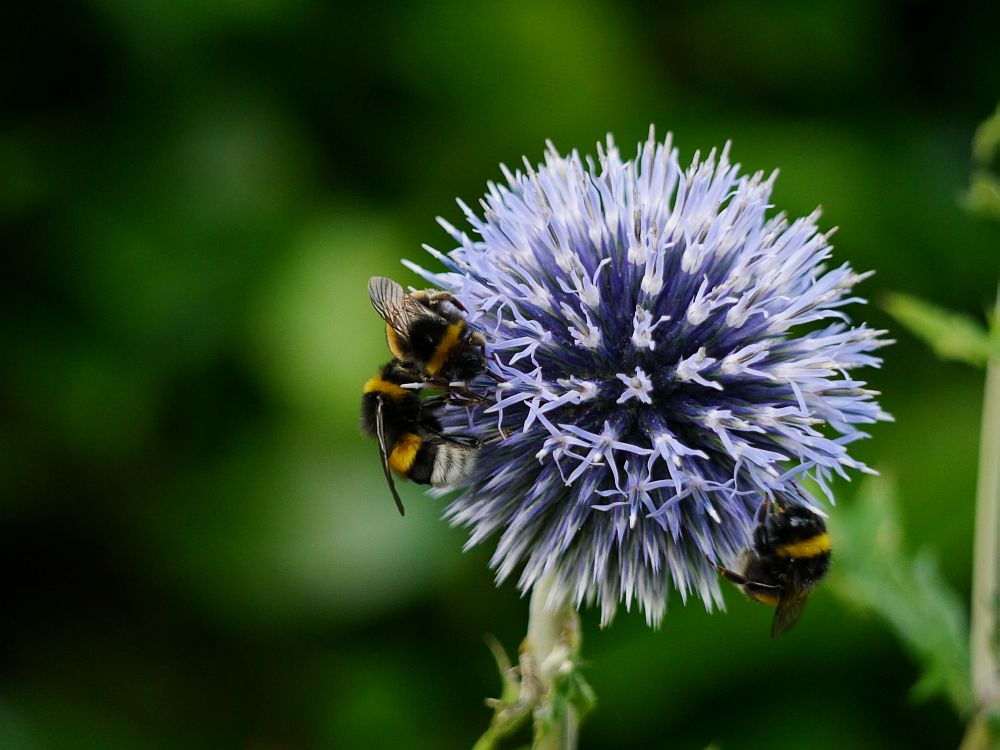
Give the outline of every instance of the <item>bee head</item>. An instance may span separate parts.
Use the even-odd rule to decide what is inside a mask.
[[[485,371],[486,367],[485,359],[481,349],[477,346],[468,345],[463,347],[457,354],[452,362],[458,379],[465,380],[469,380],[476,375],[480,374]]]

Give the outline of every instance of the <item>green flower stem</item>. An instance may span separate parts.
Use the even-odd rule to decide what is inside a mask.
[[[580,624],[578,612],[567,602],[553,599],[553,579],[550,573],[533,587],[529,609],[529,622],[527,636],[522,645],[522,653],[527,653],[546,699],[535,710],[535,726],[533,750],[576,750],[579,718],[572,701],[563,699],[557,702],[558,684],[562,678],[572,673],[579,654],[580,638]]]
[[[527,635],[521,644],[518,667],[512,667],[502,648],[494,639],[488,642],[500,669],[503,688],[501,698],[486,701],[495,711],[489,728],[478,740],[473,750],[496,750],[504,738],[510,737],[531,719],[533,723],[534,737],[531,750],[576,750],[579,724],[584,715],[595,703],[594,695],[579,671],[580,635],[580,616],[569,602],[557,598],[553,593],[553,577],[547,576],[536,582],[531,594]]]
[[[970,725],[963,748],[994,747],[995,738],[989,718],[997,710],[1000,697],[1000,677],[998,673],[997,646],[998,642],[997,607],[1000,600],[1000,508],[1000,358],[995,353],[988,361],[981,431],[974,546],[970,642],[972,688],[979,713]],[[997,295],[996,315],[1000,317],[1000,294]]]

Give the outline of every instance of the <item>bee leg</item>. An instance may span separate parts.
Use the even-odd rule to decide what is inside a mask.
[[[727,580],[737,585],[745,585],[750,583],[746,578],[738,574],[733,571],[721,566],[716,566],[716,571]]]
[[[777,592],[781,591],[783,587],[779,585],[760,582],[745,577],[731,570],[713,562],[705,556],[717,571],[721,575],[727,580],[739,586],[750,586],[757,588],[765,589]]]
[[[477,405],[482,403],[483,399],[476,397],[470,397],[472,394],[459,393],[453,392],[445,396],[447,403],[460,406]]]
[[[715,568],[718,573],[731,582],[738,585],[745,585],[748,581],[746,578],[735,572],[723,566],[718,564],[706,555],[706,560]]]
[[[453,389],[456,395],[465,400],[477,403],[483,403],[488,399],[463,388],[461,389]]]
[[[448,403],[448,399],[447,395],[436,395],[423,399],[421,402],[421,407],[424,412],[433,412]]]
[[[440,387],[447,389],[449,397],[458,397],[459,400],[463,400],[477,404],[487,403],[488,399],[473,392],[465,388],[454,386],[449,383],[446,383]]]
[[[768,526],[767,522],[768,516],[771,510],[771,499],[765,498],[758,513],[759,519],[756,526],[755,536],[760,535],[759,543],[762,542],[761,546],[766,549],[772,548],[771,542],[768,530]]]
[[[426,292],[426,298],[429,303],[434,304],[444,301],[450,303],[463,312],[467,311],[464,305],[450,293],[445,291],[435,291],[431,292]]]
[[[783,586],[777,584],[773,584],[765,583],[757,581],[749,580],[747,584],[757,588],[761,588],[766,589],[777,592],[781,592],[784,588]]]
[[[482,444],[480,440],[472,436],[460,435],[453,435],[442,432],[428,425],[422,425],[425,430],[443,440],[449,442],[467,447],[479,448]]]
[[[471,436],[442,434],[440,439],[464,447],[478,449],[482,447],[482,442],[477,438]]]
[[[427,377],[424,381],[423,385],[429,388],[440,390],[445,392],[444,396],[449,402],[453,402],[457,399],[469,401],[480,404],[485,403],[488,399],[460,386],[454,385],[440,377]]]

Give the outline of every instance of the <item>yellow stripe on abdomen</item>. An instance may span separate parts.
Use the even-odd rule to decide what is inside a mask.
[[[370,393],[378,393],[397,401],[400,401],[407,397],[407,390],[396,384],[386,380],[379,376],[374,376],[366,382],[363,392],[367,394]]]
[[[750,594],[750,596],[753,600],[771,607],[777,607],[779,600],[778,596],[772,594],[760,592],[755,592]]]
[[[399,359],[404,359],[405,354],[399,346],[398,335],[391,325],[386,324],[386,338],[388,347],[394,356]]]
[[[828,534],[824,532],[807,539],[796,542],[783,545],[777,548],[777,552],[779,556],[789,558],[808,558],[815,557],[830,552],[831,548],[830,540]]]
[[[411,433],[404,433],[396,443],[388,458],[389,465],[393,470],[402,475],[407,475],[413,464],[422,442],[421,436]]]
[[[465,328],[465,324],[462,320],[449,325],[441,339],[435,348],[433,355],[426,365],[427,372],[432,375],[436,375],[444,365],[452,353],[455,347],[458,343]]]

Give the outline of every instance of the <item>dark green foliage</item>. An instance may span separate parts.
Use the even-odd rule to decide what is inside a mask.
[[[405,520],[393,509],[372,443],[359,434],[357,407],[361,385],[388,356],[364,286],[374,273],[413,283],[397,260],[447,242],[433,216],[461,221],[454,195],[473,203],[501,161],[539,160],[547,136],[563,149],[588,149],[610,129],[624,146],[645,137],[649,123],[673,132],[685,158],[730,139],[746,170],[782,168],[774,203],[800,215],[822,203],[826,228],[840,225],[834,257],[879,273],[858,290],[872,300],[888,289],[904,290],[975,318],[996,296],[997,226],[969,220],[954,199],[968,184],[970,139],[1000,92],[995,6],[958,2],[941,8],[903,3],[544,3],[482,7],[474,3],[166,2],[53,2],[12,9],[1,24],[0,217],[5,264],[0,277],[0,560],[4,583],[0,638],[0,745],[4,750],[174,748],[454,748],[470,746],[490,720],[481,698],[496,693],[495,671],[480,639],[488,630],[510,645],[523,638],[527,604],[510,587],[494,590],[485,550],[462,555],[463,536],[437,520],[442,504],[404,486]],[[900,699],[919,672],[880,623],[845,608],[820,586],[796,630],[774,645],[766,637],[771,611],[732,595],[726,617],[674,603],[659,633],[623,612],[608,631],[584,612],[586,675],[602,702],[584,725],[583,748],[802,747],[907,748],[956,746],[962,727],[941,701],[914,707]],[[939,362],[916,340],[901,337],[872,381],[898,425],[881,425],[857,452],[868,464],[897,471],[901,519],[912,546],[938,550],[946,580],[967,581],[981,374]],[[851,565],[846,540],[835,540],[833,571]],[[895,325],[882,310],[863,316],[879,328]],[[777,705],[786,708],[784,722],[762,721]],[[911,572],[916,592],[935,588]],[[858,684],[878,664],[880,681]]]

